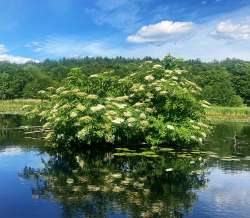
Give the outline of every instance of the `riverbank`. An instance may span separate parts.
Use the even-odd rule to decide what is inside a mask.
[[[208,111],[206,112],[209,119],[209,120],[216,121],[229,121],[246,122],[250,122],[250,107],[224,107],[216,106],[212,106],[206,110]]]
[[[211,106],[211,107],[207,109],[207,115],[209,120],[216,121],[233,121],[250,122],[250,107],[229,107]],[[31,105],[38,104],[40,100],[34,99],[16,99],[14,100],[0,100],[0,114],[24,114],[25,112],[23,108],[26,105]]]
[[[25,112],[26,111],[22,108],[26,105],[32,105],[37,104],[41,101],[40,100],[34,99],[16,99],[14,100],[0,100],[0,114],[24,114]]]

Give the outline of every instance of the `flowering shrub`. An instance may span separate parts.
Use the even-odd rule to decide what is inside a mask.
[[[79,145],[93,145],[105,143],[117,144],[136,144],[145,143],[151,146],[166,145],[189,145],[201,143],[206,136],[208,127],[204,122],[204,107],[208,107],[208,103],[200,100],[200,88],[190,81],[186,80],[184,76],[186,72],[181,70],[166,70],[160,65],[146,62],[137,68],[139,70],[121,78],[116,76],[111,72],[106,72],[89,76],[81,75],[78,69],[73,69],[64,86],[57,89],[51,87],[44,91],[40,91],[41,97],[44,101],[39,106],[32,110],[30,114],[37,115],[45,122],[44,129],[47,133],[46,138],[54,142],[54,146],[64,148]]]

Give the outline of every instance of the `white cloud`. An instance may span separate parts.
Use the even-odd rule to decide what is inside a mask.
[[[6,45],[0,44],[0,54],[2,54],[8,52],[8,49],[4,46]]]
[[[191,31],[192,35],[191,36],[187,34],[188,40],[184,40],[172,41],[168,40],[169,43],[161,44],[161,46],[157,46],[153,43],[140,44],[140,43],[129,44],[130,47],[122,54],[129,57],[144,57],[149,55],[153,57],[161,58],[168,53],[178,57],[182,57],[188,59],[193,58],[191,59],[199,58],[204,61],[210,61],[215,59],[220,60],[227,58],[237,58],[246,60],[250,60],[250,43],[245,40],[235,40],[219,39],[210,33],[215,32],[217,25],[222,21],[229,20],[234,18],[234,23],[246,23],[246,17],[249,16],[250,7],[245,7],[241,9],[233,12],[231,12],[209,17],[200,24],[194,24],[195,28]]]
[[[126,32],[126,31],[130,30],[134,27],[139,24],[141,19],[140,12],[143,8],[139,5],[146,3],[146,0],[142,1],[143,0],[97,0],[94,5],[94,7],[85,9],[85,12],[91,16],[91,17],[97,25],[106,25],[106,24]]]
[[[78,39],[70,37],[66,38],[67,37],[49,37],[46,41],[33,42],[26,46],[27,47],[31,48],[34,52],[38,53],[42,58],[46,58],[57,57],[57,58],[66,57],[70,58],[71,57],[94,56],[113,56],[120,55],[119,50],[119,49],[108,47],[104,42],[98,41],[85,41]]]
[[[118,0],[120,1],[116,0],[97,0],[96,2],[96,6],[105,11],[110,11],[114,10],[123,6],[126,6],[127,5],[129,1],[127,0]]]
[[[243,21],[238,23],[237,23],[230,20],[223,21],[218,24],[216,28],[216,31],[212,33],[213,36],[217,38],[223,39],[236,40],[250,40],[250,19],[248,18]]]
[[[29,58],[20,56],[16,56],[9,54],[8,55],[8,50],[5,45],[1,44],[0,45],[0,62],[2,61],[6,61],[12,63],[20,64],[24,64],[24,63],[32,61],[33,62],[37,62],[39,61]]]
[[[187,59],[192,58],[199,58],[205,61],[210,61],[216,59],[221,60],[227,57],[234,58],[239,58],[247,60],[250,60],[250,44],[243,40],[238,41],[218,40],[218,38],[211,36],[211,32],[215,31],[218,23],[224,20],[228,20],[231,18],[236,18],[233,23],[241,23],[249,15],[250,7],[233,12],[214,16],[213,16],[200,24],[194,24],[190,22],[190,27],[181,31],[183,25],[175,26],[176,22],[169,21],[171,25],[167,25],[175,28],[164,30],[160,28],[156,28],[152,24],[146,27],[153,26],[154,28],[150,28],[146,31],[141,33],[140,30],[135,35],[141,39],[140,41],[148,43],[128,43],[122,44],[119,40],[118,42],[111,36],[102,40],[86,40],[72,36],[65,36],[67,37],[58,36],[50,37],[45,40],[31,43],[29,46],[32,50],[36,52],[39,58],[75,57],[90,56],[102,56],[113,57],[117,56],[132,57],[140,57],[151,56],[156,58],[160,58],[169,53],[178,57],[182,57]],[[189,40],[181,40],[186,37]],[[111,10],[110,7],[104,10]],[[120,7],[118,4],[115,8]],[[178,22],[182,24],[186,22]],[[156,46],[160,44],[162,46]]]
[[[23,151],[21,148],[17,147],[7,147],[1,150],[0,151],[0,157],[3,156],[15,156],[20,155]]]
[[[22,64],[29,62],[38,62],[40,61],[36,60],[33,59],[20,56],[16,56],[8,54],[0,54],[0,62],[2,61],[6,61],[11,63]]]
[[[191,22],[176,22],[165,20],[158,23],[145,26],[141,27],[135,35],[131,35],[127,37],[127,41],[135,43],[145,43],[162,44],[173,41],[177,41],[185,36],[190,33],[194,27],[194,24]]]

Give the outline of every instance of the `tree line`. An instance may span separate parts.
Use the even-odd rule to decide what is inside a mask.
[[[134,72],[140,64],[146,61],[150,61],[162,64],[167,69],[173,69],[180,68],[188,71],[187,78],[191,81],[199,85],[202,89],[202,97],[214,105],[229,106],[233,106],[250,105],[250,62],[237,59],[226,59],[222,61],[203,62],[199,59],[191,60],[185,60],[173,57],[169,55],[162,60],[146,57],[143,59],[118,57],[114,58],[97,57],[93,58],[88,57],[54,60],[46,60],[40,63],[13,64],[6,62],[0,62],[0,98],[3,100],[7,99],[26,98],[38,98],[38,91],[51,86],[58,87],[64,84],[65,80],[72,68],[79,68],[82,74],[89,75],[95,74],[107,71],[113,71],[114,74],[122,77]]]

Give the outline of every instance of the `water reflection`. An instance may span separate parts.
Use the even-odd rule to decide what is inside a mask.
[[[185,150],[180,153],[167,149],[160,152],[158,157],[138,157],[113,156],[110,150],[89,150],[80,155],[73,157],[65,157],[57,154],[53,155],[41,152],[42,141],[37,134],[31,136],[26,134],[27,130],[26,126],[31,125],[23,118],[15,116],[11,117],[0,117],[0,173],[1,177],[0,184],[0,205],[1,217],[16,218],[50,217],[57,218],[102,217],[225,217],[249,217],[250,211],[250,182],[250,125],[245,123],[224,123],[216,125],[212,134],[201,152],[197,151],[189,152]]]
[[[25,168],[22,174],[23,178],[35,181],[36,187],[32,189],[32,196],[39,199],[52,199],[59,203],[63,208],[63,217],[67,218],[80,217],[107,217],[110,212],[122,215],[123,214],[133,217],[180,217],[192,208],[193,203],[198,199],[193,189],[199,189],[205,185],[206,181],[206,177],[203,171],[205,167],[203,160],[196,158],[191,160],[188,158],[176,159],[170,155],[163,155],[156,160],[154,159],[134,157],[127,158],[121,157],[112,158],[111,153],[106,153],[94,151],[89,151],[75,159],[66,159],[63,157],[53,157],[48,162],[44,162],[44,168],[39,170],[28,167]]]
[[[250,124],[246,123],[233,123],[227,122],[229,123],[221,123],[214,126],[213,134],[209,138],[205,146],[204,145],[204,150],[209,151],[210,157],[209,165],[214,167],[218,167],[222,169],[226,172],[227,171],[231,171],[231,172],[235,171],[250,170]]]
[[[41,138],[39,134],[28,134],[26,133],[31,130],[28,129],[34,130],[39,124],[39,122],[35,120],[29,120],[26,118],[22,116],[16,115],[0,115],[0,150],[5,146],[19,146],[17,147],[24,146],[22,147],[35,146],[41,145],[43,144]]]

